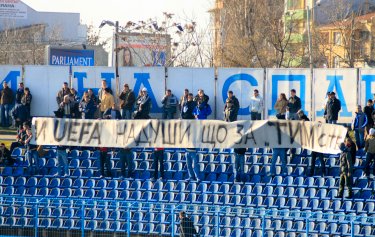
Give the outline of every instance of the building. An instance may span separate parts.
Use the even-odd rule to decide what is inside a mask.
[[[335,68],[342,67],[348,67],[365,68],[373,65],[375,61],[375,13],[370,13],[359,16],[352,16],[345,21],[335,22],[321,26],[318,29],[320,37],[319,38],[323,39],[319,46],[319,50],[326,58],[327,67],[331,67]]]
[[[81,24],[80,13],[42,12],[37,11],[21,1],[16,0],[11,4],[4,4],[0,6],[0,64],[32,64],[43,65],[47,61],[46,56],[48,47],[82,48],[87,44],[87,26]],[[87,48],[91,48],[95,50],[95,54],[98,54],[95,65],[108,66],[108,53],[104,52],[103,48],[87,46]],[[13,6],[22,10],[22,14],[18,13],[4,15],[5,10],[10,11],[9,9],[2,9],[8,6]]]

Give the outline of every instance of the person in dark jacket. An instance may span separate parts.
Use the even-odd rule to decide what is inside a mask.
[[[88,95],[86,96],[84,96],[83,101],[81,101],[79,106],[79,110],[81,113],[82,120],[83,119],[94,119],[94,115],[97,108],[94,103],[90,98]]]
[[[366,126],[365,132],[365,136],[370,133],[369,132],[370,128],[373,128],[374,124],[374,120],[373,119],[372,114],[374,111],[374,105],[372,100],[370,98],[367,102],[367,104],[364,108],[364,113],[366,114],[368,121],[367,125]]]
[[[60,106],[63,101],[64,101],[64,97],[68,95],[70,95],[70,89],[67,82],[64,82],[63,85],[62,89],[58,92],[56,99],[58,107],[59,106]]]
[[[183,104],[181,106],[181,118],[184,119],[195,119],[194,115],[193,114],[194,110],[196,106],[196,104],[193,100],[193,94],[189,92],[187,100],[184,100]]]
[[[340,146],[340,150],[342,151],[340,155],[340,178],[338,196],[337,194],[336,198],[342,198],[343,196],[345,184],[347,185],[348,189],[348,194],[347,198],[352,198],[353,196],[352,186],[353,182],[352,174],[353,172],[353,166],[352,159],[350,151],[350,149],[348,146],[347,140],[345,140],[345,143],[341,143]]]
[[[118,157],[120,158],[121,170],[121,176],[120,178],[133,178],[134,164],[133,154],[131,148],[120,148],[118,152]],[[127,167],[127,171],[126,169]]]
[[[121,93],[119,97],[119,98],[121,101],[120,106],[122,119],[132,119],[132,114],[134,107],[135,100],[135,96],[134,92],[130,89],[128,84],[124,84],[124,89]]]
[[[210,97],[205,94],[203,89],[199,89],[198,92],[199,93],[195,96],[194,100],[198,105],[198,103],[202,106],[206,105],[207,103],[208,105],[209,98]]]
[[[239,108],[239,102],[237,98],[233,95],[233,91],[228,91],[228,97],[226,100],[224,108],[224,113],[225,117],[224,120],[228,122],[230,122],[237,121],[237,119]]]
[[[16,104],[14,108],[12,110],[11,115],[12,113],[12,118],[15,122],[15,125],[17,129],[21,129],[22,126],[24,122],[26,122],[30,120],[29,114],[28,110],[26,106],[22,104]]]
[[[158,178],[158,174],[160,170],[160,178],[162,179],[166,178],[164,176],[164,148],[154,148],[153,156],[154,164],[154,169],[153,180],[157,180]]]
[[[20,82],[16,92],[16,104],[20,104],[21,102],[21,100],[24,94],[24,86],[23,82]]]
[[[301,109],[301,101],[299,97],[297,96],[296,95],[296,90],[294,89],[293,88],[290,92],[291,96],[288,101],[288,104],[287,109],[289,116],[288,114],[288,119],[293,120],[298,120],[297,112]]]
[[[16,137],[16,141],[11,143],[10,152],[12,153],[15,148],[24,146],[27,138],[26,130],[29,129],[29,126],[27,122],[24,122],[23,125],[22,129],[19,130],[17,135]]]
[[[234,171],[233,169],[234,175],[234,181],[237,182],[244,181],[244,174],[245,158],[246,148],[235,148],[234,150],[235,156]]]
[[[188,217],[187,217],[185,212],[183,211],[182,210],[179,214],[180,222],[179,231],[180,229],[180,236],[183,237],[192,237],[198,235],[198,233],[195,228],[194,225],[193,221]]]
[[[11,88],[9,88],[8,84],[4,80],[3,84],[3,88],[0,92],[0,104],[1,122],[1,126],[4,127],[9,127],[10,125],[10,113],[11,107],[14,102],[14,94]]]
[[[330,95],[329,99],[326,106],[327,114],[327,119],[328,123],[333,124],[337,124],[338,116],[339,112],[341,109],[341,102],[336,97],[335,92],[331,92]]]
[[[24,93],[22,98],[21,99],[21,103],[25,106],[26,106],[28,113],[28,117],[32,116],[31,115],[31,108],[32,96],[28,87],[27,87],[24,89]]]
[[[142,88],[141,92],[136,101],[137,109],[137,110],[134,115],[134,119],[150,119],[149,112],[150,114],[151,108],[151,100],[148,94],[148,92],[146,88]]]
[[[11,153],[10,152],[6,147],[4,143],[1,143],[0,146],[0,165],[11,166],[15,163],[15,160],[11,157]]]
[[[163,114],[162,119],[173,119],[176,112],[177,111],[178,99],[172,92],[169,88],[166,92],[166,94],[161,101],[161,102],[163,105]]]
[[[365,144],[364,139],[366,124],[367,126],[368,120],[366,114],[362,112],[362,109],[360,105],[358,105],[356,111],[356,115],[352,123],[352,129],[354,130],[355,134],[356,143],[358,148],[359,149],[363,148]]]

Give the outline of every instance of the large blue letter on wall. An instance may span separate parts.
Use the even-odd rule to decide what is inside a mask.
[[[17,89],[17,78],[20,77],[20,71],[10,71],[6,77],[2,80],[0,85],[0,89],[3,89],[3,82],[7,82],[9,87],[14,91],[18,90]]]
[[[148,93],[149,96],[152,102],[152,106],[151,113],[160,113],[162,112],[162,108],[159,107],[157,103],[156,99],[151,87],[150,82],[149,84],[150,74],[148,73],[134,73],[134,78],[136,81],[134,88],[134,93],[138,94],[141,88],[141,84],[142,85],[147,89]]]
[[[297,91],[297,96],[299,92],[301,103],[301,109],[305,111],[305,104],[306,90],[305,92],[306,84],[306,76],[304,75],[272,75],[272,109],[268,111],[268,115],[276,115],[276,111],[274,108],[274,106],[278,98],[279,94],[280,93],[284,93],[287,95],[286,91],[279,92],[279,87],[278,82],[282,81],[291,82],[299,82],[300,84],[300,92]],[[308,115],[307,110],[304,114]]]
[[[229,77],[225,82],[223,86],[222,92],[222,96],[224,104],[225,104],[227,97],[227,92],[228,92],[230,87],[234,82],[239,81],[246,81],[252,86],[258,86],[258,83],[256,79],[252,76],[248,74],[236,74],[234,75]],[[250,115],[249,105],[247,107],[239,109],[238,115]]]
[[[342,90],[341,85],[339,81],[343,80],[343,76],[339,75],[338,76],[334,75],[336,76],[327,76],[327,80],[330,81],[327,91],[328,92],[336,91],[337,94],[337,98],[340,100],[341,104],[341,109],[340,116],[345,117],[352,117],[352,113],[348,111],[347,105],[345,100],[344,95]],[[323,108],[322,110],[316,112],[316,115],[319,117],[323,117],[324,113],[324,112]]]
[[[361,102],[365,105],[368,99],[373,99],[373,94],[371,90],[372,83],[375,82],[375,75],[362,75],[362,81],[365,81],[365,101]]]

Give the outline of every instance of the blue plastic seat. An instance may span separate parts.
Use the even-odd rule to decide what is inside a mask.
[[[75,179],[73,183],[72,187],[77,189],[82,188],[84,183],[83,179],[77,178],[79,179]]]
[[[58,188],[60,185],[60,179],[58,178],[52,178],[50,181],[50,182],[48,186],[48,188]]]
[[[7,167],[9,166],[5,167],[4,166],[3,171],[1,175],[6,177],[7,176],[12,176],[13,170],[13,168],[11,167]]]
[[[95,193],[94,189],[87,189],[84,194],[84,198],[90,198],[88,199],[94,198],[95,194]]]
[[[62,181],[61,186],[61,188],[71,188],[72,186],[72,179],[70,178],[66,178]]]
[[[57,163],[58,163],[56,158],[49,158],[46,163],[45,166],[48,168],[52,168],[57,167]]]

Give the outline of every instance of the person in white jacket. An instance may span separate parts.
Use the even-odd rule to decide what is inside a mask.
[[[264,102],[262,96],[260,96],[258,89],[255,89],[254,92],[254,96],[252,96],[250,100],[250,104],[251,120],[261,120],[261,115],[263,110]]]

